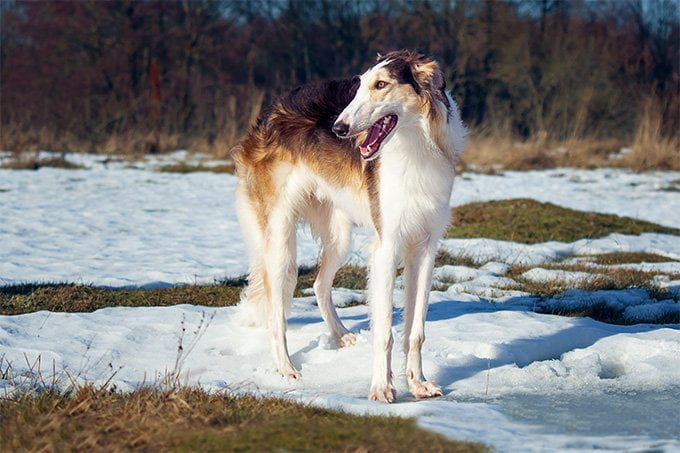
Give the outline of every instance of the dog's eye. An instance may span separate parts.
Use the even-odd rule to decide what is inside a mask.
[[[376,82],[375,87],[377,89],[381,89],[385,88],[388,84],[387,82],[381,80]]]

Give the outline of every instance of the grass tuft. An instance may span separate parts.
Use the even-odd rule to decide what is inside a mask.
[[[175,173],[188,174],[186,173],[201,172],[224,173],[234,174],[235,169],[234,163],[214,166],[205,166],[201,164],[196,165],[183,162],[165,166],[164,166],[159,169],[160,172]]]
[[[236,397],[224,392],[212,393],[190,388],[168,391],[139,390],[124,394],[84,386],[70,394],[51,392],[0,400],[0,436],[6,451],[86,451],[99,450],[114,451],[131,450],[154,451],[369,451],[423,451],[478,452],[487,450],[478,444],[448,440],[442,436],[419,428],[414,420],[394,417],[358,416],[316,408],[283,400],[245,396]]]
[[[497,136],[480,133],[473,133],[470,137],[468,149],[462,156],[462,164],[465,169],[485,173],[495,174],[502,170],[528,170],[561,167],[584,168],[595,168],[632,165],[632,162],[611,159],[611,155],[616,155],[625,145],[624,141],[613,139],[586,139],[552,140],[544,135],[538,135],[525,140],[517,140],[507,135]]]
[[[357,289],[366,289],[367,285],[367,268],[355,265],[347,265],[340,268],[336,274],[332,286],[336,288]],[[298,280],[295,293],[297,297],[303,296],[301,289],[312,288],[319,268],[315,267],[301,267],[298,271]]]
[[[600,267],[594,268],[586,264],[575,264],[571,265],[557,264],[543,264],[541,268],[561,270],[572,272],[583,272],[592,273],[592,278],[566,282],[558,280],[553,280],[549,282],[538,282],[525,279],[520,275],[532,268],[532,266],[518,265],[513,266],[507,276],[515,280],[522,285],[521,289],[534,295],[552,297],[571,289],[579,289],[588,291],[611,290],[619,290],[635,288],[645,289],[657,296],[662,297],[667,293],[651,283],[652,279],[658,273],[626,268],[612,268]]]
[[[90,312],[103,308],[114,306],[162,306],[182,304],[191,304],[218,307],[238,304],[244,283],[244,279],[236,279],[213,285],[190,285],[156,289],[111,289],[75,284],[28,284],[0,287],[0,314],[11,315],[46,310],[58,312]]]
[[[23,155],[19,157],[9,160],[0,165],[0,168],[11,170],[38,170],[45,167],[65,169],[75,170],[84,168],[83,166],[66,160],[63,156],[59,157],[40,158],[34,157],[27,157]]]
[[[464,266],[474,268],[476,268],[484,264],[484,263],[467,256],[455,256],[451,254],[444,250],[439,250],[435,260],[434,267],[440,267],[445,265]]]
[[[507,200],[471,203],[452,209],[452,224],[445,234],[445,238],[474,238],[483,237],[493,239],[519,242],[531,244],[552,241],[572,242],[584,238],[597,238],[613,233],[630,234],[653,233],[680,234],[680,230],[625,217],[572,210],[549,203],[542,203],[529,199],[513,199]]]
[[[639,252],[614,252],[616,253],[611,253],[596,255],[592,257],[594,263],[604,265],[612,265],[636,263],[645,263],[664,262],[675,261],[665,256],[656,254]]]

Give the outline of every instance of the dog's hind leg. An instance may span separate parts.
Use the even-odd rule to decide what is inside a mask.
[[[272,336],[272,345],[277,364],[278,370],[284,377],[299,378],[301,374],[293,367],[288,353],[286,337],[286,309],[292,298],[297,277],[295,236],[296,230],[294,211],[286,206],[279,206],[270,213],[268,221],[267,236],[265,244],[266,267],[270,292],[269,325]]]
[[[435,384],[426,380],[423,374],[421,353],[422,345],[425,339],[424,328],[432,277],[437,242],[430,239],[411,246],[407,253],[404,273],[405,281],[405,294],[404,349],[406,356],[406,374],[410,392],[417,398],[426,398],[443,395],[441,389]]]
[[[314,289],[321,314],[328,326],[333,339],[340,348],[355,345],[356,337],[344,326],[338,315],[332,300],[331,292],[334,276],[345,260],[350,243],[351,227],[351,222],[344,213],[331,207],[326,203],[319,203],[314,206],[307,215],[312,230],[320,237],[322,244],[322,250],[319,270],[314,283]]]

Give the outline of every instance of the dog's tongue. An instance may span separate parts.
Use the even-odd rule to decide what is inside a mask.
[[[376,152],[379,148],[382,140],[381,133],[381,127],[380,123],[375,123],[368,131],[366,139],[359,145],[361,154],[365,157],[369,157]]]

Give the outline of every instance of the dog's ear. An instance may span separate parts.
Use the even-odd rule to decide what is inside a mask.
[[[422,88],[437,91],[445,89],[445,79],[443,73],[436,62],[428,59],[426,62],[419,62],[414,65],[413,70],[414,77]]]

